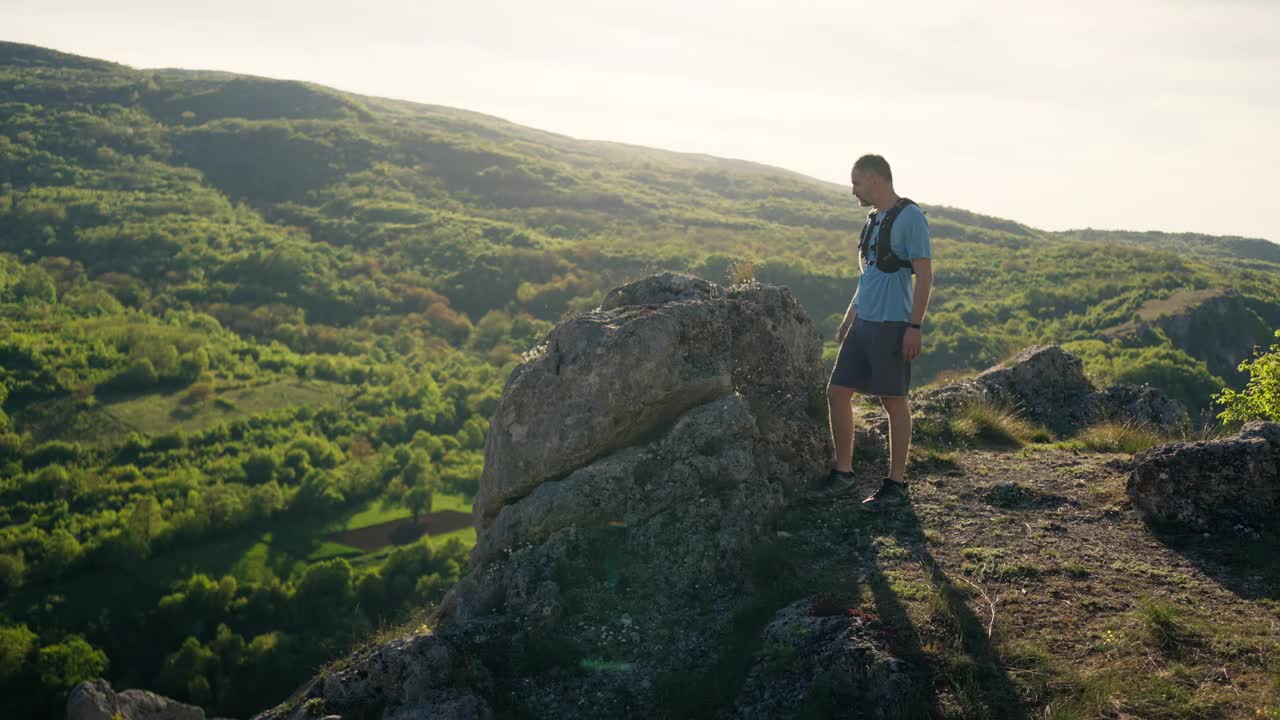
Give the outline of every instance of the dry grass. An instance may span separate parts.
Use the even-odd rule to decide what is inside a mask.
[[[1018,448],[1034,442],[1047,442],[1053,439],[1048,430],[1025,419],[1013,408],[1004,404],[984,400],[972,402],[966,405],[948,423],[950,431],[955,438],[968,444]]]
[[[1171,438],[1149,427],[1134,423],[1105,422],[1087,428],[1081,431],[1076,438],[1084,448],[1097,452],[1110,452],[1134,454],[1158,445],[1172,442]]]
[[[735,261],[730,269],[730,285],[734,286],[751,283],[755,281],[755,264],[753,260],[747,258],[743,258]]]

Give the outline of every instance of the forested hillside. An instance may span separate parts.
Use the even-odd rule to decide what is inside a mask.
[[[724,284],[752,277],[789,286],[828,335],[827,358],[835,356],[834,331],[856,284],[855,237],[862,215],[845,188],[753,163],[566,138],[461,110],[353,95],[313,85],[213,72],[136,69],[24,45],[0,43],[0,633],[0,706],[5,714],[48,713],[74,681],[101,674],[123,686],[142,685],[232,716],[252,712],[263,698],[282,697],[320,663],[440,598],[460,572],[475,533],[432,525],[471,508],[489,417],[509,372],[557,319],[598,306],[607,289],[661,268],[692,272]],[[1030,343],[1058,342],[1082,357],[1096,382],[1152,383],[1199,412],[1212,413],[1211,395],[1246,379],[1233,368],[1280,325],[1280,252],[1267,241],[1151,233],[1049,232],[916,199],[929,211],[937,280],[915,376],[924,382],[989,366]],[[395,537],[361,546],[334,536],[387,524]]]

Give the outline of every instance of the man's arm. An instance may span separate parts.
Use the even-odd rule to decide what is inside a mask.
[[[913,294],[913,307],[911,317],[911,324],[922,325],[930,297],[933,281],[933,276],[930,257],[918,257],[910,260],[915,274],[915,284]],[[906,360],[911,361],[920,354],[922,345],[922,329],[908,327],[903,342],[903,352]]]
[[[931,293],[933,278],[931,263],[931,258],[922,257],[911,260],[916,279],[913,294],[912,324],[922,324],[927,308]]]

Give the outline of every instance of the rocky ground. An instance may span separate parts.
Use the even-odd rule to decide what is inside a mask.
[[[817,500],[792,510],[778,524],[770,557],[774,573],[798,593],[820,592],[831,606],[878,620],[889,650],[901,660],[919,692],[903,716],[972,718],[1075,717],[1147,718],[1280,717],[1280,543],[1273,533],[1239,530],[1162,535],[1134,514],[1125,490],[1131,456],[1039,445],[1017,450],[918,447],[909,471],[914,502],[904,512],[873,514],[860,511],[857,493]],[[884,456],[865,452],[856,467],[868,492],[884,472]]]

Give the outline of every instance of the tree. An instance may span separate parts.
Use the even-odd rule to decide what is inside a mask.
[[[56,298],[56,289],[53,279],[41,267],[30,267],[24,275],[12,289],[11,292],[15,301],[20,302],[28,300],[41,303],[53,303]]]
[[[122,540],[123,546],[132,557],[141,560],[145,559],[150,555],[153,539],[164,527],[164,522],[154,497],[147,494],[138,499],[129,514],[125,524]]]
[[[61,465],[54,464],[45,467],[29,479],[22,489],[22,495],[28,499],[41,500],[54,500],[71,498],[79,492],[79,481]]]
[[[213,651],[203,645],[194,636],[188,636],[179,649],[166,657],[158,679],[163,692],[174,695],[187,698],[194,702],[206,703],[210,700],[208,676],[217,670],[217,657]]]
[[[45,687],[67,690],[82,681],[101,676],[110,663],[105,653],[91,645],[81,635],[71,635],[60,643],[42,648],[37,652],[36,669],[41,682]]]
[[[210,359],[207,351],[201,347],[194,351],[184,354],[180,360],[176,378],[181,385],[186,386],[194,383],[209,369]]]
[[[379,572],[375,571],[361,575],[355,586],[355,595],[357,603],[371,619],[375,619],[383,612],[386,605],[386,598],[385,585]]]
[[[317,509],[322,509],[341,505],[346,498],[338,487],[334,476],[329,472],[317,470],[309,470],[302,479],[298,491],[294,497],[293,505],[300,508]]]
[[[433,504],[433,490],[426,485],[420,484],[412,487],[406,495],[405,501],[413,514],[413,523],[416,525],[421,514],[430,512]]]
[[[242,465],[247,480],[250,484],[257,485],[269,482],[275,477],[277,470],[277,462],[274,454],[266,450],[254,450]]]
[[[1225,422],[1234,423],[1255,420],[1280,421],[1280,343],[1272,345],[1268,352],[1259,354],[1239,366],[1240,371],[1250,373],[1250,379],[1244,390],[1239,392],[1226,388],[1215,397],[1215,401],[1226,408],[1217,416]],[[1280,330],[1276,330],[1276,337],[1280,340]]]
[[[39,574],[46,578],[54,578],[62,574],[82,556],[82,548],[75,536],[65,529],[57,528],[48,535],[43,544],[43,553],[39,563]]]
[[[309,566],[297,584],[294,597],[302,626],[329,627],[340,618],[349,613],[354,595],[353,580],[351,566],[345,559],[338,558]]]
[[[146,357],[134,362],[113,379],[112,384],[122,390],[149,390],[157,384],[158,376],[152,361]]]
[[[24,555],[20,549],[11,554],[0,554],[0,588],[15,589],[22,585],[26,574],[26,566]]]
[[[36,634],[30,631],[25,624],[8,627],[0,627],[0,685],[6,685],[17,676],[30,659],[35,648]]]
[[[424,486],[433,484],[438,478],[438,472],[432,465],[428,454],[424,451],[416,451],[411,454],[413,459],[403,466],[401,476],[406,487]]]

